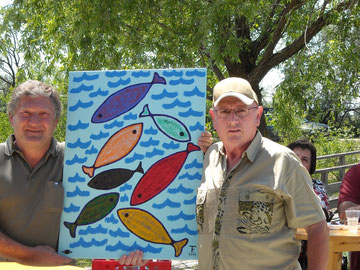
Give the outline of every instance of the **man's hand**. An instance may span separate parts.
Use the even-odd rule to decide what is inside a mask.
[[[213,140],[211,133],[206,130],[205,131],[201,133],[201,135],[198,139],[197,145],[198,144],[200,146],[201,150],[205,153],[211,144],[212,144]]]
[[[124,255],[120,258],[119,263],[122,265],[130,265],[137,266],[141,267],[146,265],[148,261],[149,260],[143,260],[143,252],[139,250],[135,251],[137,252],[132,252],[128,255]]]
[[[69,264],[72,260],[72,259],[58,254],[54,249],[48,246],[35,246],[37,247],[29,248],[29,251],[26,256],[19,260],[17,261],[20,263],[29,265],[44,266],[55,266]]]
[[[354,203],[349,201],[343,201],[338,207],[339,215],[340,219],[344,224],[346,220],[346,214],[345,210],[360,210],[360,205]]]

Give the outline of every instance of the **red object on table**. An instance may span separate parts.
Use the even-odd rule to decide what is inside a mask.
[[[92,261],[92,270],[125,270],[129,269],[150,270],[171,270],[171,260],[165,260],[149,261],[145,266],[141,267],[132,266],[126,265],[120,265],[120,263],[116,260],[95,259],[93,260]]]

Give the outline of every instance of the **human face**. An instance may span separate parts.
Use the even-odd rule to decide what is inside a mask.
[[[9,116],[11,124],[13,128],[17,146],[23,151],[29,148],[36,147],[39,151],[43,150],[47,150],[50,145],[52,136],[58,122],[55,118],[55,114],[53,106],[49,97],[38,96],[36,97],[25,97],[21,99],[14,115]]]
[[[297,147],[299,148],[295,148],[293,151],[300,159],[303,166],[310,172],[311,162],[311,151],[308,149],[304,149]]]
[[[215,113],[214,109],[210,109],[210,114],[212,118],[214,126],[227,151],[234,148],[241,148],[246,149],[251,142],[255,135],[260,122],[262,111],[262,107],[260,106],[256,109],[250,109],[248,115],[244,117],[237,117],[234,111],[231,111],[229,118],[219,118]],[[257,106],[255,102],[249,106],[240,101],[238,98],[232,97],[223,98],[215,109],[218,110],[236,110],[240,108],[251,108]]]

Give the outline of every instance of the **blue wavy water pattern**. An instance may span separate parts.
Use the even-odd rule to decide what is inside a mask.
[[[130,112],[130,113],[124,116],[124,120],[136,120],[138,118],[137,114],[134,114]]]
[[[106,71],[105,74],[106,77],[111,78],[118,77],[122,77],[126,75],[127,75],[127,71]]]
[[[104,132],[100,131],[99,134],[91,134],[90,137],[92,140],[100,140],[104,138],[106,138],[110,135],[109,132]]]
[[[187,79],[181,78],[177,80],[171,80],[169,81],[169,85],[175,86],[180,85],[190,85],[194,83],[194,79]]]
[[[192,205],[196,203],[196,194],[192,199],[186,200],[185,199],[183,203],[186,205]]]
[[[100,234],[107,234],[108,231],[109,230],[101,226],[101,224],[98,224],[98,226],[94,228],[88,225],[86,229],[80,229],[78,233],[80,235],[84,235],[95,234],[93,235]]]
[[[128,163],[132,163],[134,162],[143,160],[145,158],[144,155],[135,153],[134,154],[132,157],[125,158],[125,163],[130,164]]]
[[[169,71],[165,70],[164,72],[163,70],[163,75],[167,77],[182,77],[184,72],[182,70],[176,71],[178,70],[173,70]]]
[[[195,215],[193,214],[190,215],[186,214],[182,211],[179,214],[175,215],[171,215],[167,216],[167,219],[170,221],[174,221],[183,220],[188,221],[194,219],[195,219]]]
[[[125,232],[120,229],[119,227],[116,231],[110,229],[109,231],[109,235],[112,237],[130,238],[128,237],[130,237],[130,233],[129,232]]]
[[[201,169],[203,168],[203,164],[202,163],[197,161],[197,159],[195,159],[191,162],[189,162],[183,167],[186,169],[191,169],[196,168]]]
[[[144,147],[157,146],[158,146],[160,142],[159,140],[154,140],[151,136],[150,139],[147,141],[142,141],[140,142],[140,146]]]
[[[154,203],[152,206],[153,208],[158,209],[163,209],[167,207],[172,208],[179,208],[181,207],[181,203],[176,202],[169,200],[171,199],[166,199],[163,203],[159,204]]]
[[[99,78],[99,74],[89,75],[85,72],[81,75],[82,76],[76,77],[73,78],[73,82],[81,82],[85,80],[86,81],[90,81],[97,80]]]
[[[130,252],[136,250],[140,250],[144,252],[155,254],[159,254],[162,250],[162,248],[156,248],[152,246],[149,244],[145,246],[138,245],[136,242],[136,241],[130,246],[123,244],[123,241],[121,240],[115,245],[110,245],[106,246],[106,251],[114,251],[123,250],[127,252]]]
[[[144,129],[144,134],[149,135],[156,135],[158,132],[158,130],[153,128],[154,127],[151,127],[147,129]]]
[[[114,224],[118,224],[120,222],[117,216],[116,218],[113,213],[112,215],[109,216],[105,218],[105,223]]]
[[[206,72],[197,70],[196,68],[195,70],[191,71],[186,71],[186,76],[191,77],[197,76],[198,77],[204,77],[206,76]]]
[[[192,230],[188,228],[188,225],[185,225],[184,227],[176,229],[172,229],[171,232],[172,233],[177,234],[181,234],[186,233],[190,235],[197,235],[197,230]]]
[[[77,171],[76,174],[72,177],[68,177],[68,181],[71,183],[77,183],[77,182],[81,183],[85,182],[85,178],[79,175]]]
[[[198,87],[197,86],[191,91],[184,91],[184,96],[189,97],[196,96],[201,97],[205,97],[205,93],[200,91]]]
[[[176,92],[169,92],[165,89],[164,88],[163,92],[157,95],[155,94],[151,95],[151,98],[154,100],[161,100],[167,98],[174,98],[178,96],[178,93]]]
[[[80,247],[85,248],[89,248],[94,246],[97,247],[106,245],[108,241],[109,240],[105,239],[99,241],[94,238],[91,239],[91,241],[85,241],[83,237],[80,237],[80,240],[76,242],[70,243],[70,248],[75,248]]]
[[[107,87],[114,88],[119,88],[121,86],[125,86],[129,84],[130,84],[131,80],[132,79],[128,78],[124,80],[120,78],[118,81],[114,82],[109,81],[107,85],[109,86]]]
[[[109,95],[109,91],[102,91],[100,87],[99,87],[98,91],[94,92],[91,92],[89,95],[89,97],[94,98],[98,96],[104,97]]]
[[[189,127],[190,131],[195,131],[197,130],[202,131],[204,130],[204,126],[199,122],[198,122],[194,125]]]
[[[72,143],[69,142],[67,143],[67,147],[72,148],[76,148],[85,149],[89,147],[91,143],[91,141],[81,142],[80,138],[78,138],[76,142]]]
[[[124,122],[125,121],[118,121],[116,120],[114,121],[109,124],[105,124],[104,127],[106,129],[111,129],[115,127],[121,128],[122,126],[123,128]]]
[[[145,77],[150,77],[150,71],[145,71],[139,70],[141,71],[134,71],[131,73],[131,77],[132,76],[136,78]]]
[[[162,107],[165,109],[172,109],[177,107],[182,108],[186,108],[191,106],[191,102],[190,101],[182,102],[178,99],[177,99],[171,103],[167,104],[163,104]]]
[[[87,129],[89,127],[89,123],[85,123],[81,122],[81,121],[80,119],[76,125],[70,125],[69,123],[68,128],[68,130],[72,131],[76,131],[82,129]]]
[[[180,193],[187,194],[193,193],[194,189],[189,188],[185,188],[181,183],[180,186],[177,188],[170,188],[166,191],[170,194],[176,194]]]
[[[184,118],[193,116],[200,117],[204,115],[202,111],[196,111],[191,108],[189,108],[189,110],[185,112],[179,112],[179,116],[181,117],[185,117]]]
[[[121,184],[120,191],[120,192],[131,191],[132,189],[132,185],[131,185],[127,183],[126,183],[122,185]]]
[[[72,157],[74,158],[70,160],[66,160],[66,165],[70,165],[69,166],[76,164],[82,164],[86,162],[88,158],[86,157],[81,158],[77,156],[77,154],[74,155],[76,156]]]
[[[92,147],[91,148],[86,150],[85,153],[85,154],[89,155],[93,155],[98,153],[99,152],[98,149],[96,149],[92,144]]]
[[[90,192],[88,191],[82,191],[77,185],[75,189],[75,190],[71,192],[70,191],[66,192],[66,196],[69,197],[78,197],[76,196],[82,197],[86,197],[90,195]]]
[[[180,147],[180,143],[176,143],[173,141],[169,142],[171,143],[163,143],[162,145],[164,149],[173,150],[179,149]]]
[[[79,109],[80,108],[86,109],[90,107],[94,104],[93,101],[86,102],[82,102],[80,99],[74,106],[71,106],[69,107],[69,111],[75,111]]]
[[[74,213],[79,211],[80,209],[80,207],[75,205],[72,203],[71,203],[69,207],[64,207],[64,212],[69,213]]]
[[[82,83],[79,87],[70,89],[69,93],[70,92],[72,94],[78,94],[82,92],[89,92],[93,90],[93,85],[88,86],[83,84]]]
[[[163,156],[165,152],[156,148],[155,148],[150,152],[146,152],[145,155],[146,158],[151,158],[157,156]]]
[[[186,173],[180,176],[179,175],[179,179],[197,180],[201,180],[202,175],[199,173],[198,172],[192,175],[187,172]]]

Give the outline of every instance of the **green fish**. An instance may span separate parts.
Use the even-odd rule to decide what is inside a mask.
[[[152,114],[149,109],[148,104],[147,104],[143,107],[143,111],[140,113],[139,117],[151,117],[159,130],[168,137],[176,141],[183,142],[187,142],[191,141],[191,137],[189,132],[186,126],[181,122],[177,119],[171,116],[163,114]]]
[[[96,197],[90,201],[84,206],[74,223],[64,221],[64,225],[69,229],[71,237],[75,238],[76,234],[76,230],[77,226],[88,225],[96,222],[102,219],[110,213],[114,209],[118,202],[119,198],[119,193],[108,193]]]

